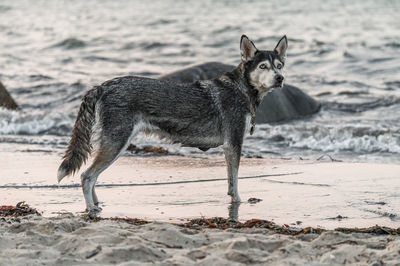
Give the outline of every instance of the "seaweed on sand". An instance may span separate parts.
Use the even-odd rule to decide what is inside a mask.
[[[257,219],[251,219],[245,222],[241,222],[233,220],[220,217],[215,217],[211,218],[203,218],[193,219],[186,223],[176,225],[187,228],[197,229],[212,228],[225,230],[231,228],[235,229],[252,228],[264,228],[272,231],[275,233],[289,235],[309,234],[311,233],[316,234],[320,234],[329,230],[321,228],[306,227],[304,228],[292,227],[286,224],[282,225],[278,225],[273,222],[265,220]],[[391,228],[377,225],[372,227],[366,228],[338,228],[333,230],[348,234],[353,233],[365,233],[377,235],[391,235],[396,236],[400,235],[400,228]]]
[[[0,217],[17,217],[31,215],[36,215],[41,216],[41,215],[36,209],[32,208],[27,204],[23,201],[18,203],[14,206],[4,205],[0,206]]]
[[[152,222],[150,221],[144,220],[136,218],[122,217],[116,217],[106,218],[95,216],[92,217],[86,214],[85,214],[81,216],[85,221],[90,222],[96,222],[106,220],[112,221],[116,221],[120,222],[120,221],[128,223],[134,225],[142,225],[147,224]]]
[[[378,235],[392,235],[396,236],[400,235],[400,227],[396,229],[397,228],[391,228],[383,226],[375,225],[376,226],[365,228],[336,228],[335,231],[337,231],[345,233],[366,233]]]
[[[293,235],[313,233],[319,234],[327,230],[320,228],[313,228],[309,227],[303,228],[291,227],[287,224],[280,226],[271,221],[258,219],[250,219],[245,222],[241,222],[230,219],[219,217],[214,217],[212,218],[205,218],[193,219],[186,223],[182,224],[178,224],[178,226],[189,228],[210,228],[223,229],[223,230],[231,228],[235,229],[252,228],[264,228],[280,234]]]

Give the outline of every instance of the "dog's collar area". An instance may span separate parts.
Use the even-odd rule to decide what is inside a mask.
[[[258,106],[259,102],[256,96],[255,102],[254,105],[250,95],[251,94],[251,90],[255,90],[254,89],[247,81],[246,74],[241,71],[241,64],[238,68],[233,71],[239,71],[240,75],[242,75],[245,77],[246,81],[241,81],[237,82],[237,80],[234,76],[232,72],[229,72],[219,78],[220,81],[229,85],[234,88],[242,94],[247,101],[248,102],[249,110],[251,114],[251,118],[250,122],[251,126],[249,131],[250,135],[253,135],[255,128],[255,123],[256,107],[254,106]],[[248,91],[244,91],[241,87],[245,87],[249,90]]]
[[[240,89],[239,90],[245,97],[248,101],[251,115],[251,119],[250,123],[251,123],[250,131],[250,135],[253,135],[255,129],[255,125],[256,107],[259,105],[260,101],[258,98],[258,90],[257,90],[249,83],[248,78],[248,73],[245,69],[244,73],[242,70],[242,74],[245,79],[246,84],[245,84],[248,89],[247,93]],[[256,102],[252,101],[251,96],[253,96],[254,101]]]
[[[247,101],[248,103],[249,109],[251,114],[251,118],[250,123],[251,124],[250,131],[250,135],[253,135],[255,128],[255,114],[256,116],[255,104],[253,104],[251,98],[249,94],[249,92],[245,92],[245,91],[241,89],[241,86],[238,86],[237,90],[242,94]]]
[[[254,105],[253,105],[249,95],[240,89],[237,90],[245,97],[245,98],[248,102],[249,107],[251,115],[250,125],[251,123],[250,132],[249,130],[250,135],[253,135],[255,128],[255,119],[256,113]]]

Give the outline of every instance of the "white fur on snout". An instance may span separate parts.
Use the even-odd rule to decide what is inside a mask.
[[[269,90],[272,89],[275,83],[275,72],[270,69],[270,63],[268,60],[260,62],[256,69],[253,70],[250,74],[250,82],[259,92],[261,98],[264,97]],[[267,69],[262,69],[259,67],[261,64],[265,64],[265,65],[269,66],[269,68]]]

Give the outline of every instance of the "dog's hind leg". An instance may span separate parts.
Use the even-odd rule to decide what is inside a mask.
[[[86,203],[86,208],[90,215],[94,215],[102,209],[98,205],[98,200],[97,196],[95,192],[95,184],[99,175],[111,165],[114,161],[118,159],[119,155],[124,151],[129,144],[133,136],[137,134],[137,130],[132,130],[133,126],[125,126],[124,129],[117,133],[118,129],[114,130],[114,132],[108,136],[101,136],[100,146],[94,159],[92,164],[86,171],[82,173],[81,178],[82,188],[84,196]]]
[[[94,187],[98,176],[112,164],[118,157],[121,152],[124,145],[117,145],[120,147],[109,147],[102,145],[99,150],[92,164],[86,171],[82,173],[81,178],[82,188],[84,196],[86,203],[86,208],[89,214],[94,214],[102,210],[98,205],[98,199]]]

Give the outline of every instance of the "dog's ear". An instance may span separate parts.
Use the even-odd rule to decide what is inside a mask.
[[[240,46],[241,54],[241,58],[244,63],[252,59],[257,51],[258,51],[254,44],[253,43],[246,35],[242,35],[241,37]]]
[[[282,61],[285,61],[286,57],[286,52],[288,45],[288,43],[286,35],[284,35],[279,41],[274,50],[279,56]]]

